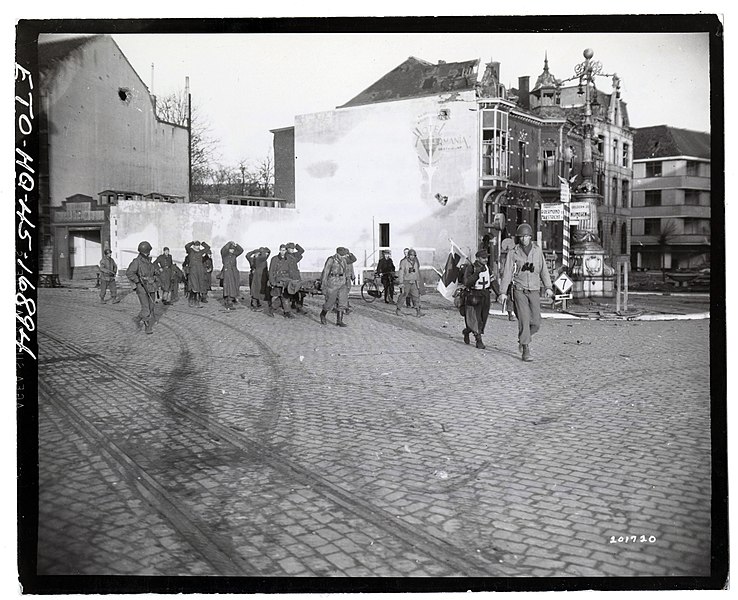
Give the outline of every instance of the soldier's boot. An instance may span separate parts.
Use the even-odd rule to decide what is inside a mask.
[[[154,333],[153,328],[153,324],[152,320],[146,320],[148,321],[144,321],[145,329],[145,333],[148,334],[152,334]]]
[[[476,346],[476,348],[481,349],[485,349],[486,347],[482,340],[482,338],[481,334],[475,334]]]
[[[405,302],[407,307],[411,307],[411,299],[409,295],[407,298],[406,296]]]
[[[516,318],[513,313],[508,313],[508,320],[511,321],[515,321],[516,319]]]
[[[421,309],[418,305],[416,308],[416,317],[420,317],[423,316],[423,312],[422,314]]]
[[[462,330],[463,335],[463,339],[465,344],[468,345],[470,344],[470,331],[467,327]]]
[[[530,354],[529,346],[527,345],[522,345],[522,360],[526,362],[529,362],[533,360]]]
[[[119,303],[121,301],[119,297],[117,295],[113,297],[113,302],[111,303],[115,304]]]
[[[133,319],[133,321],[137,329],[140,330],[142,326],[142,318],[139,316],[135,316]]]
[[[343,311],[338,311],[336,319],[336,325],[342,327],[347,327],[347,323],[344,323],[343,318],[344,314]]]
[[[326,325],[327,324],[327,320],[326,318],[327,312],[326,310],[322,310],[320,314],[320,321],[322,325]]]
[[[402,316],[403,314],[402,310],[401,310],[400,306],[397,306],[395,312],[397,316]]]

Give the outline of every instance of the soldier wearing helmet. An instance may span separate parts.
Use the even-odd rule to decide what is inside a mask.
[[[500,288],[505,292],[512,283],[514,308],[518,318],[519,349],[522,353],[522,360],[527,362],[532,360],[529,347],[532,337],[540,328],[541,321],[540,302],[540,289],[544,286],[547,297],[553,297],[552,283],[542,250],[532,242],[533,231],[529,223],[523,223],[518,226],[516,233],[520,240],[507,256]],[[507,292],[499,296],[500,303],[507,299]]]
[[[133,318],[139,330],[143,322],[146,334],[152,334],[155,320],[154,310],[156,289],[155,268],[150,259],[151,245],[148,241],[142,241],[138,246],[138,256],[132,260],[126,271],[126,275],[133,287],[140,303],[141,309],[138,315]]]

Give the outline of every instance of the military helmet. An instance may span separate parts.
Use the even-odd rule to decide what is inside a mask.
[[[138,246],[138,252],[145,255],[149,254],[151,252],[152,248],[151,244],[147,241],[142,241]]]
[[[527,235],[532,236],[533,234],[532,227],[527,223],[523,223],[518,226],[516,233],[517,236],[523,236]]]

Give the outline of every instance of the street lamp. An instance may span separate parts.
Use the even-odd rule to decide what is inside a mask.
[[[593,146],[598,140],[594,133],[594,123],[592,107],[600,105],[595,80],[597,76],[612,77],[614,93],[619,93],[619,79],[616,74],[603,74],[601,62],[592,60],[595,52],[588,47],[583,53],[584,61],[574,67],[574,77],[558,82],[558,85],[571,81],[578,80],[578,94],[583,96],[583,111],[580,125],[583,136],[582,180],[572,194],[574,201],[587,204],[588,217],[581,219],[574,236],[572,251],[574,258],[572,273],[575,279],[574,295],[609,295],[612,290],[612,276],[615,270],[605,263],[605,253],[600,243],[597,229],[598,219],[598,206],[602,197],[598,192],[595,176]]]

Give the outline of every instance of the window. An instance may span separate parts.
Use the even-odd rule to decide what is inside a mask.
[[[623,143],[622,150],[622,166],[624,167],[628,167],[629,163],[629,144]]]
[[[686,190],[684,198],[684,205],[697,206],[700,204],[700,195],[699,191],[695,190]]]
[[[628,232],[627,233],[628,222],[626,221],[621,228],[621,254],[628,254],[627,236]]]
[[[687,161],[686,170],[686,174],[691,177],[695,177],[699,176],[699,163],[695,161]]]
[[[390,223],[379,223],[379,243],[380,247],[385,248],[390,246]]]
[[[621,191],[621,195],[622,201],[621,203],[622,207],[627,208],[629,207],[629,182],[627,179],[623,179],[622,184]]]
[[[684,218],[684,233],[694,235],[710,235],[710,221],[706,219],[690,218]]]
[[[604,155],[605,145],[605,140],[604,135],[600,134],[599,134],[597,138],[597,151],[600,156]]]
[[[481,169],[482,177],[491,178],[508,178],[508,113],[494,109],[484,109],[482,113],[482,159]]]
[[[613,177],[611,181],[611,192],[610,196],[612,206],[617,206],[618,192],[618,181],[617,177]]]
[[[612,161],[610,161],[614,164],[617,164],[618,150],[619,145],[617,139],[614,139],[612,143]]]
[[[527,183],[526,178],[526,170],[527,172],[526,163],[526,143],[523,141],[518,141],[518,157],[519,177],[518,181],[523,184]]]
[[[656,206],[661,206],[661,190],[650,190],[645,192],[645,207]]]
[[[655,162],[650,162],[646,163],[646,177],[650,178],[653,177],[662,177],[662,162],[657,161]]]
[[[660,234],[661,230],[661,223],[660,219],[644,219],[644,235],[649,235],[656,236]]]
[[[556,161],[556,151],[552,150],[544,149],[543,152],[542,177],[542,185],[548,187],[553,187],[557,186]]]

